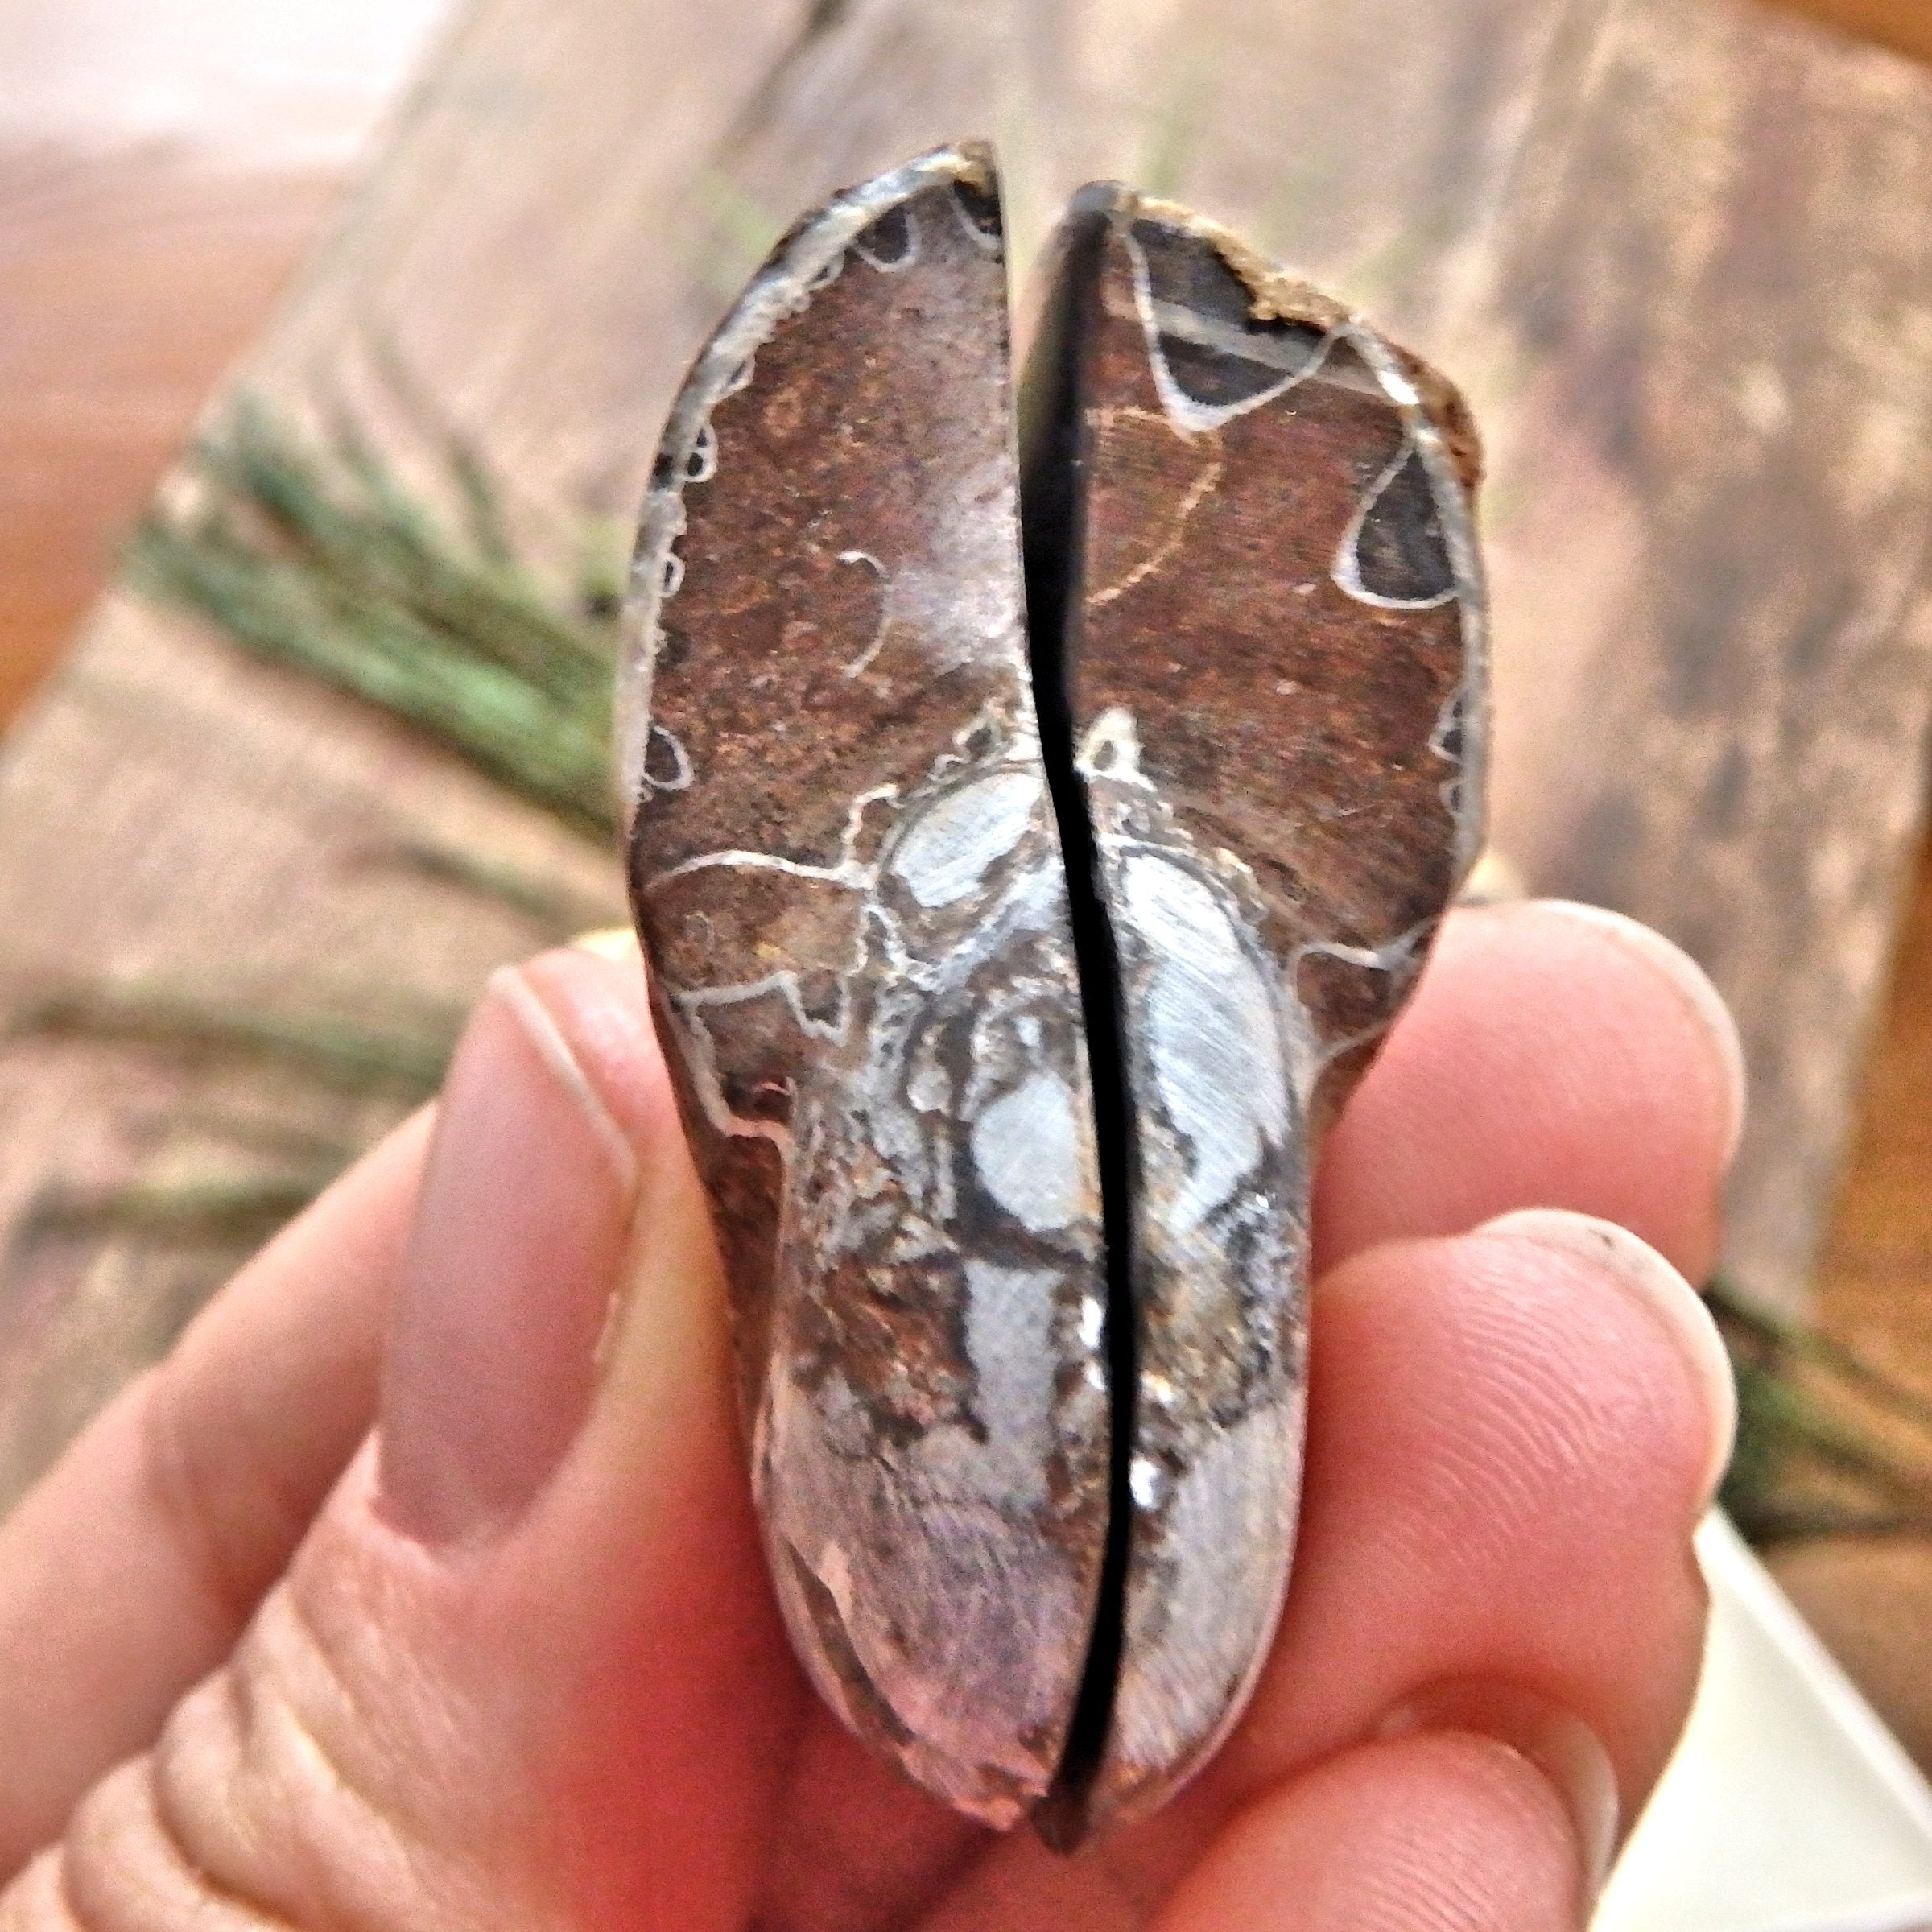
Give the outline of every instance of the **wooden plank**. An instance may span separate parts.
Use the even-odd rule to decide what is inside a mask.
[[[1932,61],[1932,12],[1922,0],[1790,0],[1798,10],[1848,33],[1925,61]]]
[[[1887,997],[1860,1095],[1858,1127],[1847,1177],[1819,1265],[1817,1319],[1827,1333],[1848,1344],[1895,1384],[1932,1402],[1932,1120],[1924,1098],[1932,1089],[1932,847],[1922,853]],[[1932,1678],[1918,1635],[1932,1625],[1932,1543],[1919,1535],[1814,1538],[1772,1553],[1773,1572],[1921,1766],[1932,1769]],[[1909,1467],[1925,1465],[1925,1435],[1900,1426],[1879,1439]]]
[[[530,498],[580,515],[629,518],[663,406],[694,342],[746,267],[750,235],[838,184],[943,138],[992,128],[1002,137],[1026,232],[1088,173],[1130,173],[1194,198],[1366,303],[1473,390],[1492,438],[1503,758],[1498,836],[1534,881],[1625,903],[1694,943],[1744,1011],[1761,1096],[1739,1185],[1737,1263],[1753,1286],[1787,1295],[1804,1279],[1843,1129],[1845,1092],[1888,929],[1892,878],[1918,800],[1927,643],[1915,532],[1928,528],[1926,477],[1913,464],[1932,389],[1930,86],[1904,64],[1722,0],[1462,0],[1422,10],[1394,0],[1042,0],[968,10],[927,0],[722,0],[699,14],[623,0],[479,0],[246,376],[251,385],[298,401],[321,374],[381,411],[367,345],[392,342]],[[596,879],[561,838],[360,708],[257,667],[114,599],[0,764],[0,990],[89,968],[294,985],[324,962],[352,1007],[386,982],[458,998],[528,938],[514,922],[365,864],[369,842],[398,818]],[[114,1383],[166,1342],[190,1296],[185,1279],[108,1254],[43,1259],[0,1289],[0,1496],[14,1488]],[[151,1170],[196,1154],[153,1121],[180,1085],[101,1055],[41,1045],[0,1062],[0,1228],[50,1175]]]
[[[1835,1188],[1865,1034],[1879,995],[1922,795],[1932,667],[1926,547],[1932,506],[1932,87],[1919,69],[1777,14],[1633,0],[1608,12],[1572,108],[1549,118],[1526,142],[1475,352],[1500,388],[1486,414],[1499,449],[1492,522],[1500,630],[1496,838],[1538,886],[1620,906],[1661,927],[1706,964],[1740,1019],[1752,1084],[1752,1111],[1731,1192],[1726,1266],[1740,1288],[1791,1307],[1802,1300]]]
[[[1922,852],[1884,1009],[1860,1088],[1857,1128],[1845,1183],[1832,1218],[1819,1269],[1818,1315],[1825,1326],[1932,1404],[1932,1110],[1926,1102],[1932,1090],[1932,845]]]
[[[464,842],[536,870],[559,867],[617,910],[611,880],[562,836],[364,708],[250,663],[117,596],[101,609],[53,687],[9,739],[0,768],[0,975],[11,993],[86,973],[145,976],[307,1003],[320,979],[336,1007],[366,1014],[386,984],[461,1000],[494,964],[530,944],[521,923],[366,861],[398,828]],[[706,149],[696,128],[728,122],[792,29],[791,9],[750,0],[720,37],[617,3],[559,10],[495,1],[473,11],[341,228],[240,379],[282,399],[298,399],[318,370],[352,370],[363,341],[402,313],[402,341],[456,408],[474,419],[496,406],[487,440],[533,497],[594,502],[613,450],[627,453],[657,403],[638,364],[669,385],[683,350],[650,299],[690,279],[658,245],[649,211],[667,201],[696,207]],[[201,1279],[191,1265],[137,1266],[126,1249],[63,1243],[12,1252],[0,1327],[0,1497],[13,1494],[94,1406],[170,1340]],[[126,1054],[43,1044],[10,1046],[0,1066],[0,1229],[14,1229],[48,1180],[192,1171],[211,1158],[205,1137],[168,1124],[182,1103],[227,1092],[226,1082],[163,1072]],[[638,80],[661,55],[679,76],[679,108],[642,114]],[[379,1124],[380,1108],[324,1123],[348,1130]],[[499,169],[475,166],[478,146],[511,158]],[[630,464],[613,488],[635,500]]]
[[[258,336],[283,285],[321,233],[355,155],[421,56],[447,0],[344,0],[328,8],[262,7],[252,0],[213,0],[157,7],[143,0],[14,0],[0,14],[0,721],[13,715],[113,575],[119,542],[170,462],[214,382]]]

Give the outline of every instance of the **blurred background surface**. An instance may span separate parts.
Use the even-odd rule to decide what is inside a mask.
[[[18,708],[112,571],[117,547],[221,374],[260,328],[277,291],[324,226],[353,161],[422,59],[448,0],[8,0],[0,19],[0,719]]]

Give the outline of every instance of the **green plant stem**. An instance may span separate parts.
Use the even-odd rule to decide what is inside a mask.
[[[136,1183],[93,1194],[52,1191],[31,1207],[23,1224],[23,1234],[29,1242],[55,1236],[132,1235],[150,1243],[172,1246],[225,1245],[263,1239],[306,1207],[335,1176],[332,1170],[312,1174],[150,1184]]]
[[[56,989],[21,1005],[10,1018],[12,1034],[128,1042],[176,1055],[215,1055],[272,1063],[324,1087],[350,1093],[388,1092],[409,1100],[426,1097],[437,1089],[461,1022],[460,1015],[427,1016],[422,1032],[378,1031],[311,1015],[220,1005],[163,987],[101,985]]]

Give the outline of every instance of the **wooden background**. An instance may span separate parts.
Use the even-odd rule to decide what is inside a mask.
[[[1917,832],[1931,689],[1932,77],[1902,57],[1736,0],[1011,0],[968,10],[931,0],[719,0],[701,10],[620,0],[478,0],[460,13],[242,377],[290,400],[323,378],[356,386],[372,339],[392,337],[532,501],[621,519],[634,508],[658,419],[682,365],[770,229],[828,190],[942,138],[993,133],[1024,236],[1083,178],[1117,173],[1191,198],[1360,302],[1462,380],[1488,431],[1501,722],[1495,835],[1532,885],[1622,905],[1683,940],[1713,970],[1744,1025],[1755,1090],[1727,1264],[1743,1286],[1789,1305],[1814,1280]],[[0,759],[0,997],[82,972],[157,975],[366,1010],[397,983],[455,1001],[530,938],[514,920],[366,862],[400,825],[599,881],[547,829],[381,720],[110,596]],[[199,1274],[71,1245],[18,1256],[0,1289],[0,1500],[14,1491],[118,1381],[163,1347],[199,1293]],[[184,1080],[115,1052],[35,1043],[0,1057],[0,1238],[47,1182],[195,1171],[212,1149],[175,1117]],[[135,223],[190,312],[224,274],[223,321],[167,364],[135,452],[151,464],[178,432],[184,402],[318,217],[333,167],[300,164],[250,255],[170,246],[164,223]],[[0,619],[43,644],[88,586],[79,518],[31,539],[70,499],[15,473],[0,560]],[[1831,1289],[1856,1321],[1895,1334],[1900,1246],[1872,1218],[1833,1240]],[[40,280],[60,293],[38,343],[4,324],[6,409],[33,410],[63,329],[107,284],[63,273],[58,241]],[[1894,1215],[1923,1188],[1881,1060],[1865,1118],[1874,1154],[1853,1185]],[[0,249],[32,242],[64,178],[0,174]],[[1930,40],[1924,10],[1828,0],[1908,49]],[[128,514],[142,465],[101,463],[91,530]]]
[[[0,15],[0,443],[9,459],[0,472],[0,720],[10,715],[52,661],[110,572],[120,532],[138,511],[221,371],[259,333],[275,294],[330,217],[347,174],[426,55],[447,0],[6,0]]]
[[[1797,0],[1803,10],[1851,34],[1860,35],[1926,60],[1932,60],[1932,7],[1924,0]]]

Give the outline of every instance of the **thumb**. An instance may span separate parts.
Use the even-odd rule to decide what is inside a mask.
[[[364,1447],[227,1663],[177,1706],[154,1749],[110,1775],[79,1806],[64,1842],[31,1865],[0,1907],[6,1932],[72,1926],[347,1926],[368,1930],[638,1922],[719,1926],[748,1918],[763,1832],[807,1701],[769,1600],[737,1444],[719,1265],[649,1023],[639,967],[572,952],[498,975],[464,1034],[448,1083],[396,1306],[376,1440]]]

